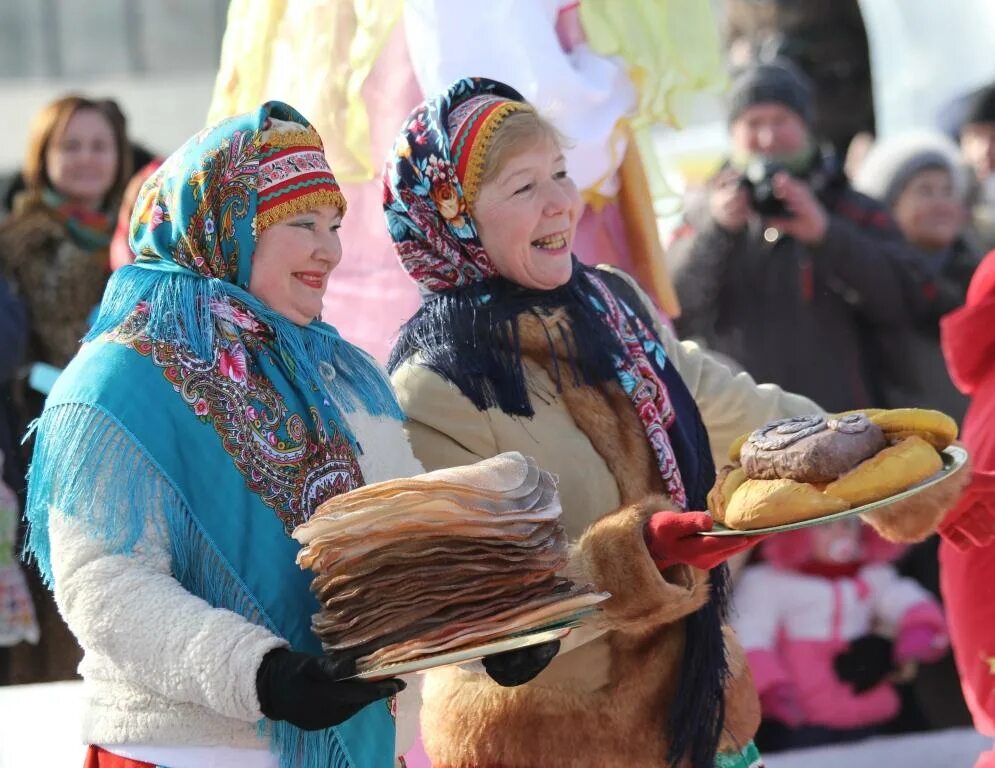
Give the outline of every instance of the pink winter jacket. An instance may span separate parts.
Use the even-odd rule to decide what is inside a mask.
[[[866,565],[852,578],[833,579],[774,568],[766,563],[745,568],[736,586],[733,625],[746,651],[760,696],[776,684],[792,683],[802,711],[801,724],[846,729],[868,726],[885,721],[897,713],[900,701],[890,682],[883,682],[859,696],[835,676],[833,658],[847,647],[850,641],[871,631],[896,639],[907,626],[930,627],[941,641],[946,637],[943,614],[932,596],[912,579],[900,577],[892,566],[885,564]]]

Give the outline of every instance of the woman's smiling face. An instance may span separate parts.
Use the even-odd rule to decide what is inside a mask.
[[[304,213],[291,216],[265,229],[259,236],[253,258],[249,291],[273,309],[300,325],[306,325],[321,315],[323,297],[330,273],[341,261],[342,249],[338,233],[342,218],[341,209],[331,206],[323,206]]]
[[[929,250],[941,250],[950,246],[958,236],[966,220],[967,210],[958,193],[952,174],[944,168],[928,168],[914,175],[907,183],[895,202],[892,212],[903,234],[914,245]]]
[[[524,287],[547,290],[558,287],[569,281],[572,271],[572,244],[583,205],[577,187],[567,174],[562,149],[552,138],[542,136],[531,146],[510,157],[494,177],[482,184],[472,209],[472,216],[483,247],[501,276]]]
[[[48,175],[54,190],[74,203],[91,208],[98,208],[115,183],[119,161],[114,128],[107,117],[96,109],[80,108],[71,116],[62,134],[52,140],[46,152],[45,163]]]

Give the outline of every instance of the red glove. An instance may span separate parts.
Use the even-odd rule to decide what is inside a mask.
[[[653,514],[646,525],[644,533],[648,549],[657,566],[661,571],[673,565],[686,564],[705,570],[709,570],[719,565],[732,556],[753,547],[766,536],[700,536],[699,532],[710,531],[714,525],[710,515],[704,512],[686,512],[662,511]]]

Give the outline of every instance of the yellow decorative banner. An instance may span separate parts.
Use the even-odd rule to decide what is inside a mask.
[[[222,50],[221,61],[207,122],[254,108],[270,98],[288,102],[307,116],[323,139],[327,158],[340,182],[353,183],[371,180],[377,171],[372,157],[369,120],[361,89],[394,25],[400,18],[403,0],[337,0],[317,3],[312,0],[232,0]]]

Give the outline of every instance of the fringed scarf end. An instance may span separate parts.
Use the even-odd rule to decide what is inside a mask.
[[[125,266],[112,275],[93,326],[84,340],[89,341],[118,330],[142,304],[153,309],[140,333],[154,341],[169,343],[188,349],[199,360],[210,361],[214,354],[219,318],[215,308],[218,302],[226,304],[233,300],[245,306],[274,334],[276,351],[293,377],[314,392],[328,392],[334,408],[351,412],[362,406],[372,414],[402,420],[404,415],[386,378],[370,356],[347,342],[332,327],[320,322],[299,326],[236,285],[214,278],[206,278],[188,270],[159,263],[151,264],[139,263]],[[335,373],[330,376],[323,374],[333,363]]]
[[[331,728],[318,731],[304,731],[286,722],[263,719],[257,723],[257,733],[261,738],[269,741],[271,751],[278,755],[280,768],[356,768],[349,758],[335,729]]]
[[[668,724],[668,730],[671,736],[670,748],[667,758],[669,766],[678,766],[685,757],[690,758],[690,768],[713,768],[725,719],[725,698],[729,669],[722,626],[728,603],[729,576],[727,567],[723,564],[710,572],[710,597],[708,603],[686,619],[686,640],[677,693]]]
[[[35,560],[46,584],[51,588],[53,579],[48,522],[51,508],[79,520],[99,538],[109,542],[112,551],[120,553],[131,551],[143,532],[146,522],[145,510],[151,498],[161,491],[159,478],[152,472],[146,457],[128,437],[124,427],[108,414],[90,405],[70,403],[47,408],[34,426],[35,444],[28,476],[28,493],[25,509],[28,531],[24,546],[24,555]]]

